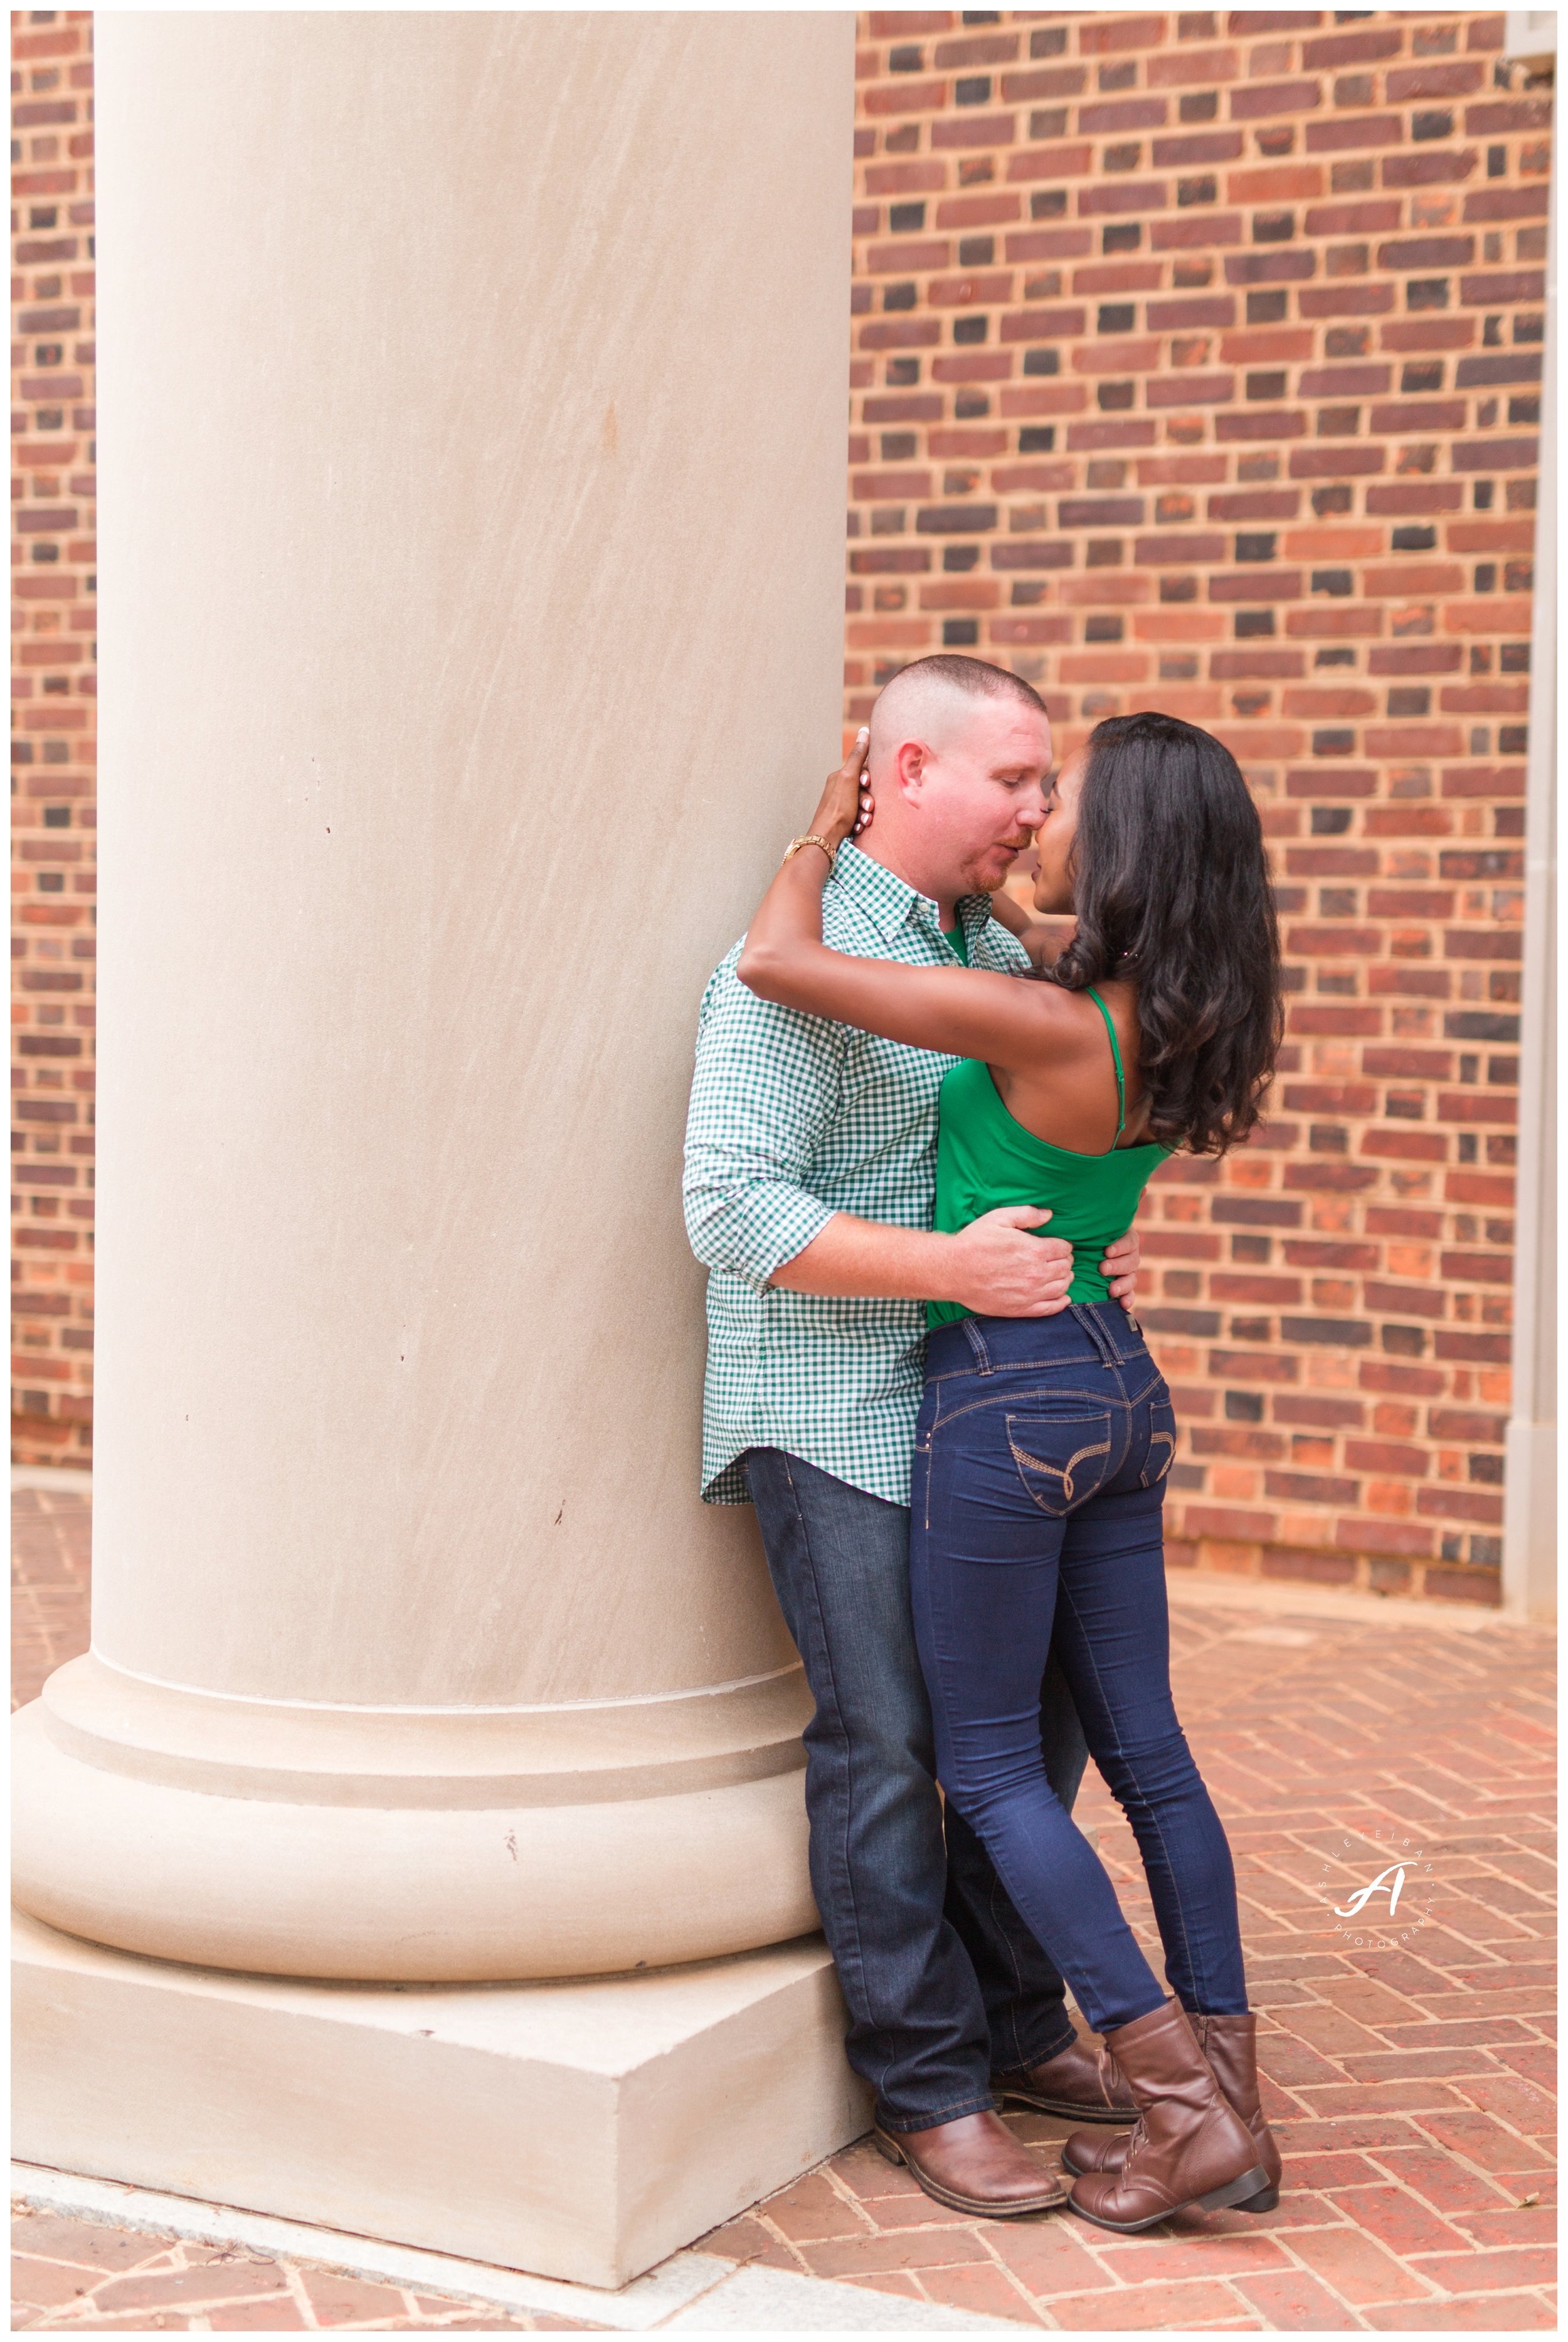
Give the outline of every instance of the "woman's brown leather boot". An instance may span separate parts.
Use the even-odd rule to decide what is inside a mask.
[[[1076,2177],[1068,2199],[1071,2209],[1099,2226],[1117,2233],[1140,2233],[1189,2206],[1207,2211],[1235,2205],[1265,2191],[1269,2183],[1251,2132],[1228,2103],[1178,2004],[1172,2002],[1104,2037],[1141,2109],[1120,2171],[1092,2172]]]
[[[1227,2101],[1249,2129],[1257,2152],[1257,2161],[1266,2175],[1267,2187],[1235,2207],[1260,2214],[1277,2207],[1283,2167],[1280,2152],[1262,2108],[1257,2070],[1255,2012],[1239,2014],[1199,2016],[1194,2022],[1198,2041]]]
[[[1255,2013],[1189,2017],[1189,2022],[1226,2099],[1250,2130],[1268,2184],[1259,2194],[1231,2207],[1260,2214],[1276,2207],[1283,2168],[1279,2149],[1262,2109],[1257,2076]],[[1121,2171],[1127,2151],[1127,2136],[1094,2132],[1072,2134],[1064,2144],[1062,2156],[1063,2167],[1073,2176]]]

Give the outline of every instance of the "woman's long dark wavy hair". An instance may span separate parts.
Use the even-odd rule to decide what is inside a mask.
[[[1137,981],[1140,1056],[1150,1139],[1198,1155],[1223,1154],[1253,1129],[1281,1043],[1283,1011],[1277,917],[1259,816],[1235,760],[1219,740],[1186,721],[1151,712],[1105,719],[1091,734],[1072,863],[1077,933],[1055,962],[1054,981],[1076,991],[1118,975]]]

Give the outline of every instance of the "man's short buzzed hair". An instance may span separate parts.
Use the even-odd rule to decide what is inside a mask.
[[[890,678],[885,689],[909,679],[925,679],[946,686],[971,697],[998,698],[1010,696],[1022,700],[1042,715],[1048,715],[1044,701],[1032,686],[1016,674],[984,661],[957,654],[936,654],[912,662]]]

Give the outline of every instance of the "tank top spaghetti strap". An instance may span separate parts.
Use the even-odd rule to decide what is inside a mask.
[[[1125,1089],[1124,1067],[1114,1023],[1106,1005],[1097,991],[1093,986],[1087,987],[1088,996],[1094,1001],[1105,1024],[1114,1062],[1118,1098],[1118,1119],[1114,1136],[1108,1152],[1114,1152],[1121,1141],[1125,1126]]]

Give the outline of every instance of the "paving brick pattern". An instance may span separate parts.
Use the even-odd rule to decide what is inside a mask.
[[[845,726],[903,663],[942,647],[974,650],[1036,683],[1068,749],[1104,715],[1156,706],[1213,728],[1237,754],[1263,810],[1281,887],[1292,1013],[1266,1132],[1224,1163],[1173,1162],[1144,1209],[1148,1308],[1184,1423],[1172,1487],[1173,1564],[1495,1601],[1508,1356],[1523,795],[1551,83],[1503,56],[1500,14],[1413,12],[878,12],[860,17]]]
[[[90,1454],[91,1414],[95,772],[95,376],[91,14],[85,12],[14,14],[13,25],[13,870],[15,983],[13,1200],[15,1217],[14,1461],[83,1464]]]
[[[22,2209],[13,2215],[13,2327],[17,2329],[113,2331],[225,2330],[285,2332],[303,2330],[605,2330],[555,2314],[509,2315],[302,2264],[278,2262],[235,2248],[211,2247]]]
[[[84,1495],[32,1489],[14,1491],[12,1527],[12,1708],[35,1699],[47,1675],[87,1648],[91,1527],[91,1502]]]
[[[1175,1681],[1183,1721],[1233,1838],[1270,2113],[1285,2152],[1285,2191],[1274,2214],[1191,2216],[1144,2239],[1115,2240],[1064,2214],[1020,2224],[987,2224],[945,2213],[863,2141],[706,2241],[709,2248],[1033,2325],[1077,2329],[1528,2330],[1554,2324],[1552,1726],[1551,1644],[1545,1635],[1489,1625],[1474,1633],[1183,1606],[1173,1615]],[[1132,1917],[1151,1951],[1156,1943],[1132,1833],[1093,1775],[1082,1803]],[[1352,1895],[1401,1860],[1407,1873],[1391,1924],[1388,1886],[1347,1921]],[[1050,2151],[1072,2126],[1021,2115],[1014,2128]]]
[[[707,2250],[1029,2324],[1070,2328],[1526,2330],[1553,2325],[1553,1647],[1546,1633],[1476,1620],[1473,1630],[1394,1623],[1369,1601],[1366,1621],[1213,1608],[1185,1599],[1173,1613],[1174,1671],[1183,1720],[1233,1837],[1253,1996],[1264,2017],[1263,2063],[1286,2159],[1286,2191],[1275,2214],[1184,2218],[1145,2240],[1113,2240],[1061,2213],[1015,2225],[949,2216],[863,2142],[702,2242]],[[265,2263],[33,2215],[17,2226],[19,2325],[186,2328],[526,2325],[291,2265]],[[85,1646],[89,1508],[82,1498],[24,1492],[18,1500],[17,1692],[31,1697],[44,1671]],[[1081,1807],[1146,1945],[1155,1942],[1134,1845],[1119,1811],[1092,1775]],[[1391,1917],[1392,1878],[1358,1915],[1338,1916],[1375,1877],[1402,1861],[1407,1875]],[[1069,2126],[1020,2115],[1015,2128],[1049,2152]],[[145,2287],[132,2306],[112,2289],[122,2282]]]

